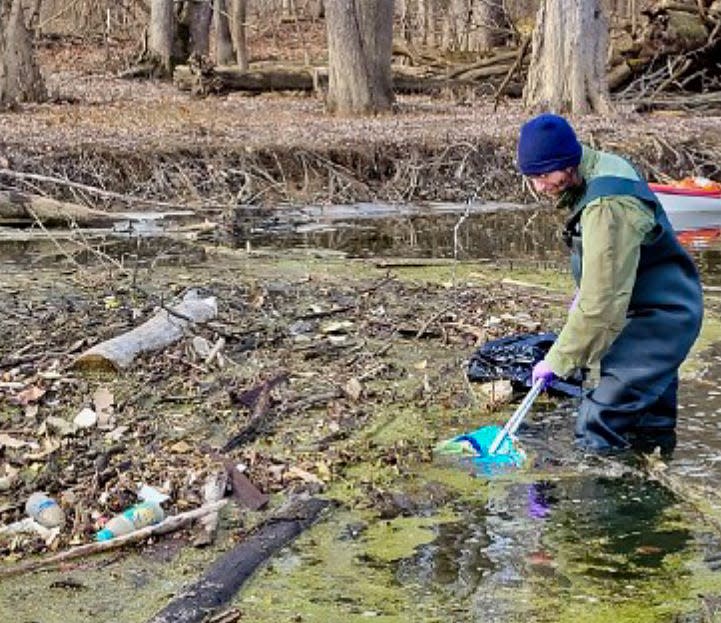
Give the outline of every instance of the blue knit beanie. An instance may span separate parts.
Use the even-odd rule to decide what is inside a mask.
[[[545,113],[531,119],[521,127],[518,145],[518,165],[522,174],[531,176],[544,174],[577,166],[580,162],[582,149],[570,124],[562,117],[553,114]]]

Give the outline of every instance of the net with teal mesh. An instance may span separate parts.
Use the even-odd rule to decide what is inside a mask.
[[[526,459],[526,454],[518,445],[513,435],[506,435],[494,453],[490,453],[489,448],[503,427],[495,425],[488,425],[471,432],[459,435],[443,442],[438,445],[435,450],[438,455],[450,457],[456,457],[465,465],[470,463],[479,474],[488,475],[501,474],[522,466]]]

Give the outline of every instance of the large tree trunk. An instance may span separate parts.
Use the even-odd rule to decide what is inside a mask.
[[[524,103],[527,108],[549,110],[561,113],[567,112],[580,114],[607,112],[610,108],[605,68],[608,44],[608,24],[601,7],[601,0],[542,0],[537,15],[532,42],[531,64],[524,94]]]
[[[398,19],[400,26],[400,33],[403,40],[410,43],[412,40],[411,13],[409,9],[409,4],[410,0],[397,0],[398,14]]]
[[[11,106],[20,102],[37,102],[46,99],[45,85],[35,59],[32,37],[26,26],[22,4],[22,0],[0,0],[0,106]]]
[[[231,30],[233,37],[236,53],[236,61],[239,68],[245,71],[248,67],[248,55],[246,35],[246,31],[247,5],[246,0],[231,0]]]
[[[230,29],[226,0],[214,0],[213,18],[214,22],[215,40],[215,59],[217,64],[222,65],[226,65],[232,63],[235,59]]]
[[[176,26],[173,0],[151,0],[151,10],[148,43],[149,53],[157,61],[162,73],[171,75],[174,63],[173,51]]]
[[[286,19],[290,19],[294,17],[296,11],[295,2],[294,0],[282,0],[282,18]]]
[[[393,102],[391,67],[393,25],[393,0],[336,0],[326,5],[326,17],[328,33],[329,73],[329,87],[327,105],[329,112],[344,114],[372,114],[389,110]]]
[[[451,50],[464,51],[468,50],[469,5],[469,0],[449,0],[448,13],[443,26],[443,33],[442,44],[444,48]]]
[[[325,6],[324,0],[311,0],[311,16],[315,19],[322,19],[325,15]]]
[[[190,54],[202,57],[208,57],[210,46],[210,27],[212,15],[212,7],[210,2],[193,0],[187,3],[186,10],[186,17],[190,34],[189,49]]]
[[[426,45],[435,46],[437,40],[436,33],[436,26],[434,0],[418,0],[418,20],[421,30],[421,44]]]
[[[469,37],[469,48],[478,51],[488,51],[503,44],[507,38],[508,27],[503,4],[504,0],[474,0],[472,7],[472,27]]]
[[[197,95],[217,94],[235,91],[244,91],[256,93],[280,91],[312,91],[327,88],[328,82],[328,73],[322,68],[306,68],[275,66],[243,71],[234,66],[218,66],[209,71],[205,70],[201,72],[189,65],[179,65],[175,67],[173,79],[175,84],[180,90],[189,91]],[[513,55],[518,55],[514,51],[507,61],[496,62],[491,58],[488,65],[468,67],[451,75],[443,75],[439,73],[436,77],[416,76],[395,69],[392,74],[393,88],[395,93],[423,93],[434,94],[451,89],[461,89],[465,90],[477,88],[485,79],[500,83],[501,79],[507,75],[513,63]]]

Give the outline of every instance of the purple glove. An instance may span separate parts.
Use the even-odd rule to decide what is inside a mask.
[[[576,289],[576,292],[574,297],[568,309],[569,313],[575,310],[578,304],[580,296],[580,290]]]
[[[543,382],[543,389],[556,378],[553,371],[549,365],[545,360],[541,360],[533,367],[532,374],[532,384],[535,384],[540,378]]]

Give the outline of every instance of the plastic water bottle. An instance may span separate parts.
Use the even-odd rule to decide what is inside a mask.
[[[152,525],[161,522],[164,518],[164,511],[157,503],[151,502],[142,502],[127,509],[109,520],[101,530],[96,533],[96,541],[106,541],[122,535],[128,534],[144,527]]]
[[[65,521],[65,514],[56,501],[41,492],[36,492],[30,495],[26,502],[25,509],[27,515],[46,528],[52,528],[64,526]]]

